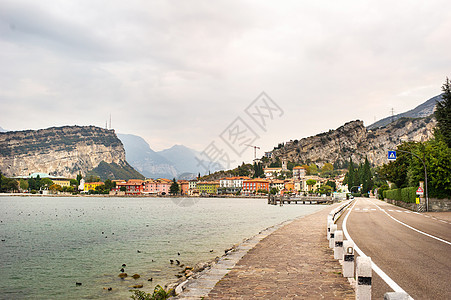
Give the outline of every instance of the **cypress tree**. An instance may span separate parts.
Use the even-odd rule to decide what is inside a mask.
[[[367,157],[365,157],[365,161],[362,170],[362,192],[364,193],[368,193],[368,191],[370,191],[372,187],[371,174],[371,170]]]
[[[448,78],[446,78],[446,82],[442,87],[443,94],[442,95],[442,101],[437,101],[436,106],[436,110],[434,114],[437,120],[437,129],[440,134],[443,138],[448,147],[451,147],[451,84]]]

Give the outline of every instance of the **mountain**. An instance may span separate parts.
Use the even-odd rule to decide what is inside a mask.
[[[9,177],[30,175],[30,173],[41,172],[56,176],[75,178],[80,171],[84,177],[94,170],[102,179],[119,179],[144,178],[126,162],[124,146],[113,131],[93,126],[65,126],[63,127],[55,127],[39,130],[11,131],[0,133],[0,169],[5,176]]]
[[[175,166],[167,159],[150,148],[149,144],[142,138],[138,136],[130,134],[118,134],[118,137],[122,142],[124,146],[127,160],[131,165],[145,176],[149,178],[173,178],[178,176],[178,172]]]
[[[268,163],[279,161],[284,158],[288,161],[300,164],[307,164],[314,163],[321,167],[327,162],[333,163],[336,169],[346,165],[350,158],[355,162],[363,161],[366,156],[372,165],[380,165],[387,162],[387,151],[393,149],[404,141],[425,141],[429,139],[433,136],[433,129],[437,123],[432,116],[425,118],[402,118],[395,121],[382,128],[371,129],[365,128],[363,122],[358,120],[347,123],[337,129],[299,140],[290,141],[282,144],[278,147],[271,151],[272,157]]]
[[[385,126],[392,122],[392,119],[397,120],[401,118],[423,118],[429,116],[433,113],[435,108],[436,102],[442,100],[442,95],[438,95],[434,97],[419,105],[413,109],[406,112],[395,115],[392,117],[387,117],[376,122],[372,124],[367,127],[369,129],[373,129]]]
[[[159,178],[157,177],[187,179],[195,178],[200,171],[203,175],[206,171],[199,163],[196,157],[200,157],[200,153],[183,145],[174,145],[173,147],[158,152],[154,151],[144,139],[138,136],[130,134],[117,134],[124,145],[127,161],[136,169],[148,178]],[[209,171],[213,172],[221,169],[223,167],[217,166]]]
[[[158,153],[173,163],[176,167],[179,173],[195,173],[196,175],[200,172],[201,174],[206,172],[205,168],[200,165],[197,158],[201,157],[201,153],[182,145],[175,145],[170,148],[163,150]],[[224,167],[213,164],[210,171],[212,172],[217,171],[222,169]]]

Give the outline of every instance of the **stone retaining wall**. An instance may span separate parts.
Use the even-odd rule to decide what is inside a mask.
[[[447,211],[451,211],[451,199],[441,199],[429,198],[429,211],[434,212]],[[418,205],[414,203],[407,203],[403,201],[394,200],[390,199],[385,199],[386,202],[391,204],[405,208],[414,211],[418,211]]]

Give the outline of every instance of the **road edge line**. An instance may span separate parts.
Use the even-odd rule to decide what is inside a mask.
[[[379,275],[387,284],[394,292],[402,292],[408,294],[394,281],[372,261],[372,267],[373,271]],[[348,217],[350,214],[355,205],[356,205],[357,201],[355,201],[351,208],[348,208],[348,211],[343,221],[342,228],[345,235],[347,239],[351,241],[354,245],[354,249],[360,256],[367,257],[367,256],[357,245],[352,239],[349,234],[347,230],[347,226],[346,225]],[[409,299],[413,299],[409,294]]]
[[[446,244],[451,245],[451,242],[445,240],[427,233],[417,229],[411,226],[400,221],[389,214],[384,210],[377,205],[377,204],[370,200],[371,203],[376,206],[383,212],[395,221],[401,224],[402,225],[406,226],[406,227],[424,235],[430,237]]]

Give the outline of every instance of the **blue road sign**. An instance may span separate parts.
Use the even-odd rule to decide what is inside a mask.
[[[396,151],[388,151],[388,160],[396,160]]]

